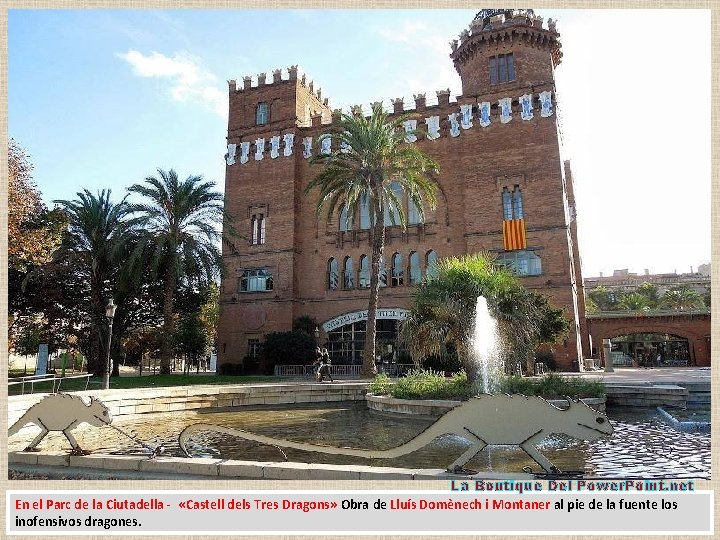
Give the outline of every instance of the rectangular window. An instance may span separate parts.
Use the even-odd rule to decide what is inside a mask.
[[[264,214],[254,214],[251,219],[251,244],[256,245],[265,244],[265,218]]]
[[[252,338],[248,340],[248,357],[255,360],[259,358],[260,348],[260,340],[258,339]]]
[[[540,257],[536,255],[534,251],[528,250],[520,250],[511,252],[501,253],[496,259],[498,263],[506,265],[518,276],[537,276],[542,274],[542,262]]]
[[[273,290],[273,277],[271,273],[268,269],[260,268],[262,269],[247,269],[243,271],[239,280],[239,292],[265,292]]]
[[[268,104],[265,102],[261,102],[257,104],[256,115],[256,125],[265,125],[268,121]]]
[[[493,85],[510,82],[515,80],[515,73],[513,53],[508,53],[495,56],[489,58],[489,66],[490,84]]]

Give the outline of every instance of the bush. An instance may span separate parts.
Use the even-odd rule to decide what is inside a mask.
[[[458,400],[467,399],[471,393],[471,388],[465,372],[461,371],[453,375],[450,379],[446,379],[442,373],[427,370],[415,370],[398,379],[389,392],[392,397],[400,399],[453,399]]]
[[[606,388],[604,382],[588,380],[578,377],[564,377],[555,373],[548,373],[540,379],[534,379],[512,376],[504,378],[501,383],[501,393],[520,394],[531,396],[540,396],[548,399],[568,397],[576,398],[581,397],[603,397],[606,393]]]
[[[227,375],[236,376],[242,374],[243,366],[242,364],[234,363],[222,363],[219,368],[219,375]]]
[[[393,386],[393,384],[389,376],[385,373],[381,373],[376,375],[372,382],[370,384],[368,388],[368,392],[374,395],[382,396],[390,394]]]
[[[262,353],[264,358],[268,364],[276,365],[305,364],[310,363],[314,360],[316,347],[314,338],[301,331],[288,331],[284,332],[275,332],[267,334],[262,349]]]
[[[554,353],[550,351],[542,350],[535,353],[535,363],[542,363],[545,365],[546,371],[556,371],[557,366]]]

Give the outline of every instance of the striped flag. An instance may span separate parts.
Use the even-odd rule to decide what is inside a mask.
[[[527,246],[525,228],[524,219],[516,219],[512,220],[503,220],[503,237],[504,249],[508,251],[525,249]]]

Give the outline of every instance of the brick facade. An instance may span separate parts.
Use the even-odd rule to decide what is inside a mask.
[[[408,284],[410,252],[418,252],[422,262],[430,249],[442,257],[487,250],[504,255],[502,189],[521,190],[527,248],[542,259],[542,273],[522,278],[524,285],[547,294],[555,305],[563,307],[574,328],[566,342],[554,348],[559,367],[574,369],[587,344],[582,286],[574,216],[574,199],[569,164],[562,159],[555,106],[554,67],[561,60],[559,37],[552,23],[544,29],[540,19],[521,14],[516,17],[499,17],[475,23],[459,43],[453,44],[451,57],[462,80],[463,94],[451,103],[448,91],[438,92],[438,105],[427,104],[424,95],[416,96],[415,105],[393,100],[395,111],[416,112],[418,128],[425,128],[425,118],[439,116],[440,136],[433,140],[422,134],[415,143],[440,164],[438,204],[434,211],[426,211],[425,224],[388,228],[385,255],[388,272],[393,253],[402,254],[405,285],[381,288],[380,308],[408,308],[412,289]],[[360,255],[372,255],[368,230],[358,230],[340,231],[338,216],[315,218],[316,199],[302,192],[319,169],[303,156],[304,139],[312,137],[312,155],[320,153],[318,138],[338,116],[314,85],[292,67],[284,80],[276,70],[272,78],[253,87],[248,77],[240,89],[230,80],[229,151],[226,172],[226,209],[237,232],[233,245],[223,248],[228,272],[222,283],[218,345],[219,363],[241,362],[248,353],[248,340],[261,339],[267,332],[289,330],[295,317],[311,315],[321,324],[342,314],[367,309],[368,290],[357,288]],[[492,57],[513,53],[515,80],[490,86],[488,68]],[[241,292],[240,278],[247,269],[264,269],[272,275],[272,291]],[[450,116],[456,112],[459,121],[461,105],[472,105],[472,127],[459,129],[459,136],[452,136]],[[342,290],[343,259],[351,256],[355,275],[355,289]],[[330,257],[338,260],[340,287],[329,291],[327,269]],[[265,218],[265,243],[253,244],[252,216]],[[533,119],[521,120],[519,97],[532,94]],[[500,122],[498,100],[512,97],[512,121]],[[539,95],[544,91],[552,94],[552,114],[542,116]],[[480,102],[491,102],[490,126],[480,126]],[[258,103],[267,103],[269,115],[266,124],[256,125]],[[264,139],[263,159],[257,159],[256,140]],[[272,157],[271,137],[279,137],[276,157]],[[292,149],[286,149],[286,135],[293,136]]]

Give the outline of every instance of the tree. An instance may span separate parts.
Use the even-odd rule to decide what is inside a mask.
[[[147,177],[144,184],[135,184],[129,188],[129,192],[144,197],[145,201],[133,204],[129,207],[135,215],[133,223],[143,228],[146,236],[149,267],[163,280],[163,327],[160,360],[161,373],[170,374],[171,340],[174,324],[173,315],[176,286],[182,280],[195,281],[201,283],[212,281],[219,273],[223,265],[219,249],[220,231],[223,219],[223,195],[213,190],[215,183],[203,180],[202,176],[189,176],[181,182],[174,170],[167,171],[157,169],[158,175]]]
[[[661,306],[667,309],[681,311],[706,308],[702,296],[687,285],[678,285],[666,291],[661,301]]]
[[[107,342],[107,320],[105,316],[105,305],[112,296],[125,245],[128,239],[126,219],[128,208],[124,199],[118,203],[110,202],[111,190],[101,190],[96,197],[86,189],[82,192],[78,192],[75,200],[57,200],[68,216],[69,224],[57,257],[58,261],[75,268],[80,275],[80,279],[86,283],[89,294],[89,322],[90,330],[88,364],[88,369],[98,376],[106,372]]]
[[[32,176],[33,166],[28,155],[15,140],[10,139],[8,147],[8,167],[9,171],[8,186],[8,298],[9,331],[11,340],[18,335],[34,331],[30,328],[13,328],[20,323],[41,314],[30,312],[23,291],[28,275],[34,270],[49,262],[60,243],[67,224],[67,219],[61,210],[48,210],[43,203],[40,192],[34,184]],[[36,320],[32,324],[35,331],[40,321]]]
[[[471,349],[477,297],[485,296],[490,311],[498,323],[499,352],[506,372],[512,370],[514,363],[520,361],[530,362],[539,343],[552,343],[564,338],[570,326],[561,309],[554,309],[544,296],[524,288],[508,268],[495,263],[493,257],[485,253],[439,260],[435,277],[426,278],[415,288],[409,317],[401,325],[401,335],[417,364],[434,355],[442,355],[443,347],[452,346],[471,381],[476,381],[480,372],[473,358]]]
[[[436,201],[433,174],[438,172],[438,165],[414,145],[406,144],[403,123],[411,116],[403,114],[391,120],[379,104],[373,107],[372,115],[367,118],[358,113],[350,115],[344,114],[332,131],[320,138],[330,138],[339,142],[339,150],[315,157],[312,161],[323,165],[322,171],[315,176],[304,190],[306,194],[317,188],[319,193],[316,211],[318,216],[326,209],[328,222],[340,211],[349,221],[364,206],[368,208],[372,249],[367,328],[363,357],[362,376],[371,376],[376,373],[375,356],[376,317],[380,280],[380,265],[385,245],[385,216],[387,212],[394,224],[406,227],[407,222],[402,199],[393,188],[398,186],[417,210],[422,221],[424,214],[424,202],[434,209]]]
[[[604,287],[598,286],[590,291],[588,294],[589,298],[599,311],[611,311],[616,309],[616,300],[613,294]]]
[[[652,304],[648,296],[635,291],[622,294],[617,304],[617,308],[620,310],[633,311],[648,311],[652,308]]]

